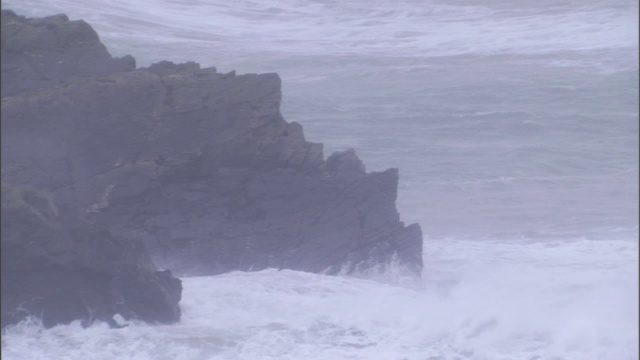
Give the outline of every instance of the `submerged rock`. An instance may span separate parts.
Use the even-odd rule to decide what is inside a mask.
[[[150,67],[84,77],[80,82],[73,74],[54,85],[28,92],[11,78],[3,78],[3,87],[11,90],[2,97],[2,180],[10,183],[29,184],[49,190],[57,197],[81,207],[84,221],[107,228],[116,238],[143,240],[156,265],[179,274],[215,274],[235,270],[257,270],[269,267],[331,273],[360,271],[396,261],[419,275],[422,267],[422,235],[419,225],[404,226],[395,207],[398,181],[398,169],[367,173],[353,150],[334,154],[325,161],[322,144],[306,142],[301,124],[285,121],[280,113],[281,81],[277,74],[219,74],[214,68],[202,69],[195,63],[177,64],[162,62]],[[3,34],[3,73],[5,55]],[[61,21],[46,18],[38,21]]]

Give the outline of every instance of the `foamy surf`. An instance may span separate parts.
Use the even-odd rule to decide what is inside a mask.
[[[392,283],[392,269],[382,279],[329,276],[292,271],[271,269],[253,273],[235,272],[217,276],[184,278],[183,317],[179,325],[155,326],[133,323],[122,329],[110,329],[104,324],[96,324],[85,330],[77,323],[45,330],[35,323],[23,324],[7,329],[3,335],[2,356],[7,359],[208,359],[381,359],[462,359],[611,360],[636,359],[638,351],[638,302],[637,243],[629,240],[575,240],[571,241],[517,242],[458,240],[427,241],[425,254],[426,266],[422,283],[410,285],[400,276]]]

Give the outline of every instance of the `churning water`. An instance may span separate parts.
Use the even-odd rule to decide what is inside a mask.
[[[283,116],[304,126],[307,140],[324,143],[326,154],[353,146],[372,172],[398,166],[401,176],[397,206],[405,223],[420,222],[425,235],[423,280],[410,279],[394,266],[381,273],[347,277],[270,270],[184,279],[183,320],[174,326],[132,325],[115,331],[99,324],[83,331],[78,323],[46,330],[35,324],[22,324],[3,333],[2,356],[8,359],[312,359],[447,360],[451,359],[526,360],[638,359],[638,2],[630,0],[561,0],[521,1],[493,0],[409,0],[391,1],[277,0],[253,1],[194,0],[3,0],[3,7],[31,17],[62,13],[91,23],[114,56],[133,55],[142,67],[160,60],[191,61],[239,73],[278,72],[283,80]]]

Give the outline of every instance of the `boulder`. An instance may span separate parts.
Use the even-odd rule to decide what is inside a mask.
[[[2,97],[2,180],[10,183],[27,184],[48,190],[58,198],[78,205],[84,221],[107,229],[117,238],[143,240],[157,266],[171,269],[178,275],[215,274],[235,270],[258,270],[270,267],[335,274],[361,271],[395,262],[420,275],[422,266],[422,235],[419,225],[404,226],[395,207],[398,179],[398,169],[368,173],[353,150],[333,154],[325,162],[322,145],[306,141],[301,124],[285,121],[280,112],[281,82],[278,74],[220,74],[213,68],[202,69],[197,63],[177,64],[162,62],[146,68],[86,76],[80,81],[71,76],[57,85],[30,91],[18,91],[19,85],[3,78],[3,86],[13,90]]]

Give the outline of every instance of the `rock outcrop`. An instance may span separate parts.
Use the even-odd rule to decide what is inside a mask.
[[[2,97],[14,95],[24,91],[54,87],[66,81],[77,80],[87,76],[106,75],[114,72],[135,70],[135,59],[129,55],[119,60],[112,58],[94,30],[85,21],[70,21],[66,15],[61,14],[39,19],[28,19],[17,15],[9,10],[3,10],[1,18],[2,27],[1,38],[2,56]]]
[[[13,171],[3,163],[2,172],[2,229],[1,233],[2,277],[1,326],[14,324],[30,315],[39,316],[46,327],[81,319],[86,324],[98,319],[113,323],[113,316],[117,314],[126,319],[137,319],[150,322],[171,323],[180,320],[181,281],[166,271],[157,271],[140,240],[114,237],[109,231],[82,221],[72,200],[58,204],[49,190],[51,182],[8,176]],[[88,76],[96,76],[135,69],[134,58],[112,59],[91,27],[82,21],[70,22],[64,14],[41,19],[26,19],[8,11],[2,11],[2,99],[38,89],[51,89]],[[41,139],[30,138],[33,144],[24,143],[22,149],[39,148],[45,141],[55,148],[55,141],[65,141],[59,138]],[[14,128],[7,125],[25,118],[5,118],[3,109],[2,129]],[[44,178],[52,174],[45,169],[36,169],[31,173]],[[13,179],[13,186],[4,183],[4,179]],[[1,138],[10,142],[11,134]],[[40,184],[40,189],[27,184]],[[30,167],[21,162],[20,167]]]
[[[132,60],[101,58],[100,71],[77,80],[79,74],[51,68],[47,86],[12,83],[20,76],[6,78],[4,73],[20,71],[20,38],[15,37],[27,30],[5,33],[3,20],[2,180],[11,184],[28,184],[45,189],[82,209],[84,221],[107,229],[118,238],[143,240],[156,265],[179,274],[214,274],[235,270],[257,270],[269,267],[331,273],[359,271],[396,261],[419,274],[422,267],[422,237],[419,225],[404,226],[395,207],[398,179],[398,169],[367,173],[353,150],[332,154],[325,162],[322,145],[305,141],[301,124],[285,121],[280,113],[281,83],[277,74],[220,74],[213,68],[201,69],[197,63],[175,64],[166,61],[138,70],[131,69]],[[63,16],[28,21],[12,15],[13,28],[56,25],[49,31],[72,28]],[[60,52],[99,51],[95,42],[64,41]],[[78,24],[79,38],[89,38],[93,31]],[[42,51],[41,64],[53,64],[58,60],[49,61],[47,53]],[[16,66],[7,70],[5,61]]]
[[[1,271],[2,277],[1,326],[17,323],[29,315],[39,317],[46,327],[78,320],[88,324],[95,320],[114,322],[113,317],[117,314],[126,319],[135,319],[152,322],[171,323],[180,320],[181,281],[173,277],[169,271],[157,271],[140,242],[135,240],[124,240],[113,237],[109,232],[81,222],[71,209],[56,203],[51,195],[44,191],[28,186],[11,186],[2,184]]]

